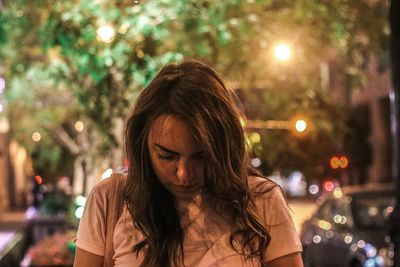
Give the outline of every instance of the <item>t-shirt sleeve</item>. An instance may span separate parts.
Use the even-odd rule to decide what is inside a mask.
[[[302,246],[295,228],[290,214],[288,205],[282,193],[281,189],[276,185],[274,188],[260,196],[256,201],[257,210],[266,226],[271,238],[271,240],[264,255],[264,260],[267,262],[289,254],[302,251]]]
[[[94,187],[89,195],[85,205],[83,215],[79,223],[77,235],[75,242],[76,246],[86,251],[97,255],[104,256],[105,252],[105,243],[106,237],[105,233],[106,225],[106,218],[105,214],[106,206],[106,196],[104,196],[105,191],[101,189],[99,184]]]

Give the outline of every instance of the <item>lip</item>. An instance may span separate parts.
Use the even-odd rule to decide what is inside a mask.
[[[173,187],[185,190],[188,190],[199,187],[199,184],[192,184],[190,185],[173,185]]]

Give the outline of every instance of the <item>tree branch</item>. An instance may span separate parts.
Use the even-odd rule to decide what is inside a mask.
[[[55,135],[56,133],[56,138],[73,154],[76,155],[80,154],[82,151],[81,147],[75,142],[65,130],[61,127],[57,127],[54,131]]]

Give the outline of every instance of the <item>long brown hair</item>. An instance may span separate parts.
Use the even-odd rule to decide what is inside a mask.
[[[183,261],[183,251],[182,246],[184,235],[179,216],[174,204],[173,197],[158,180],[151,165],[147,143],[147,138],[151,124],[162,114],[172,115],[186,122],[191,129],[194,137],[202,146],[205,156],[205,186],[212,197],[213,207],[232,222],[231,247],[248,257],[259,257],[261,262],[270,238],[266,229],[257,216],[252,195],[249,191],[247,179],[250,174],[244,139],[244,131],[240,121],[243,117],[237,98],[234,93],[226,88],[222,79],[213,69],[203,63],[191,60],[165,66],[139,96],[127,121],[125,131],[125,155],[129,161],[128,178],[124,194],[124,200],[137,228],[141,231],[145,238],[133,248],[133,252],[145,254],[142,266],[179,266]]]

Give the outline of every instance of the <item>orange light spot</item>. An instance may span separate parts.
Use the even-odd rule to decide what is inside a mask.
[[[341,168],[347,168],[349,163],[349,161],[347,157],[343,156],[341,156],[339,160],[340,169]]]
[[[40,185],[43,183],[43,178],[41,177],[42,176],[36,175],[34,179],[35,179],[36,183]]]
[[[340,166],[340,161],[338,157],[336,156],[332,157],[331,156],[330,163],[331,168],[336,169],[338,169]]]

